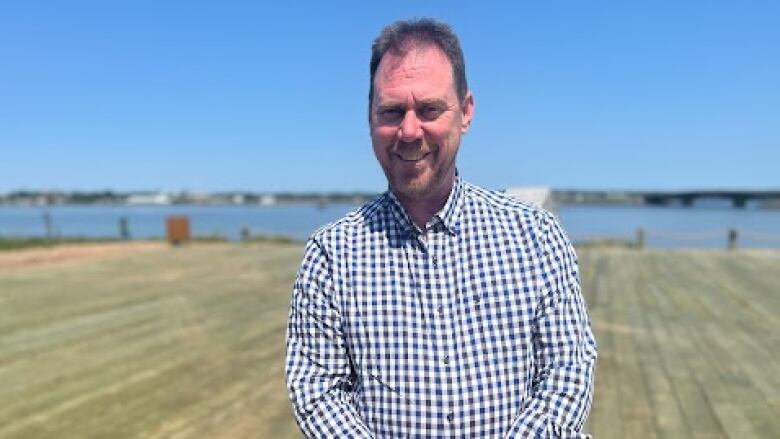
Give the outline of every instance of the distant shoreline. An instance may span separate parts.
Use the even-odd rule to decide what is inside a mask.
[[[66,205],[141,206],[239,206],[305,205],[325,206],[333,204],[364,204],[379,195],[375,193],[354,192],[348,193],[267,193],[241,192],[199,193],[185,192],[112,192],[16,191],[0,195],[0,206],[43,207]],[[642,191],[549,189],[552,202],[559,205],[585,205],[592,206],[605,205],[695,207],[700,205],[725,204],[737,208],[780,209],[780,190],[700,190],[678,191]]]

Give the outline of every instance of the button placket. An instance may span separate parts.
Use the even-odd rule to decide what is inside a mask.
[[[447,236],[443,236],[439,233],[429,233],[427,239],[427,251],[428,271],[431,281],[429,297],[434,301],[431,305],[431,327],[434,340],[434,345],[438,353],[437,360],[440,373],[438,379],[445,390],[440,402],[444,417],[447,423],[454,427],[454,410],[453,391],[450,387],[455,385],[458,359],[454,352],[451,337],[456,336],[451,333],[452,302],[458,298],[452,296],[452,285],[446,272],[449,262],[440,258],[447,256],[445,252]]]

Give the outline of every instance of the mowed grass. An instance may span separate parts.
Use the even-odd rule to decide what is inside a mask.
[[[579,252],[583,286],[599,347],[595,399],[587,430],[599,439],[622,438],[780,438],[780,252],[755,250],[725,251],[653,251],[590,249]]]
[[[263,243],[255,244],[204,244],[0,271],[0,438],[299,438],[284,388],[284,339],[291,284],[301,256],[301,244]],[[600,350],[594,406],[586,429],[598,438],[774,438],[780,429],[780,251],[663,251],[595,248],[579,250],[583,285]]]
[[[285,328],[292,280],[301,255],[301,244],[206,244],[124,256],[0,272],[0,438],[113,438],[300,437],[291,415],[283,380]]]

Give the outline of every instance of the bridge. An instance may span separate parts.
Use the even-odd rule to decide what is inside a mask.
[[[744,208],[749,200],[760,200],[775,199],[780,200],[780,190],[699,190],[697,191],[661,192],[642,192],[635,194],[644,200],[645,204],[654,205],[666,205],[674,203],[679,203],[685,206],[692,206],[695,200],[704,198],[709,199],[727,199],[731,200],[733,206],[737,208]]]

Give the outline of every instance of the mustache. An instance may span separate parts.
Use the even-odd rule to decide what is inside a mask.
[[[412,150],[414,151],[431,152],[437,149],[434,145],[429,144],[423,141],[423,139],[417,139],[412,142],[404,142],[400,140],[396,140],[391,149],[391,152],[409,151]]]

